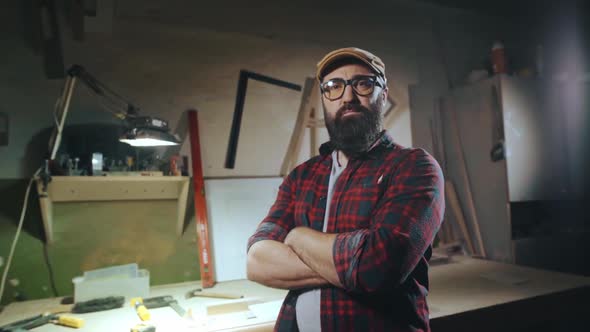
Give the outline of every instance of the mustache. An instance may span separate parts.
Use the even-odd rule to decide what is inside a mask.
[[[365,114],[369,113],[369,109],[359,104],[345,104],[338,109],[336,113],[335,118],[342,118],[343,114],[346,112],[351,110],[355,112],[359,112]]]

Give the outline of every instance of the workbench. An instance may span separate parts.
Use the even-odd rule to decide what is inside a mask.
[[[521,331],[528,327],[548,321],[558,322],[573,318],[583,320],[589,312],[590,306],[581,304],[590,297],[590,278],[586,277],[530,268],[461,256],[454,256],[449,263],[430,267],[430,293],[428,297],[433,331]],[[172,309],[167,307],[150,310],[152,316],[151,323],[157,327],[157,331],[271,331],[281,302],[287,291],[268,288],[246,280],[219,283],[209,291],[244,295],[243,299],[232,300],[213,298],[185,298],[186,291],[200,287],[200,282],[192,282],[151,287],[150,296],[172,295],[183,308],[192,310],[194,318],[192,322],[180,318]],[[126,332],[140,321],[134,309],[127,305],[122,308],[99,312],[73,315],[85,319],[85,326],[77,331]],[[47,311],[68,310],[68,306],[60,305],[61,298],[48,299],[11,303],[0,314],[0,326]],[[260,301],[265,308],[254,315],[250,312],[226,309]],[[48,324],[32,330],[40,332],[62,332],[75,331],[67,327]]]

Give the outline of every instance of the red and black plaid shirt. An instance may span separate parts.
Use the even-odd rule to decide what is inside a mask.
[[[331,204],[327,233],[338,233],[333,249],[334,262],[343,288],[327,286],[321,290],[321,326],[323,331],[429,331],[428,307],[426,301],[428,290],[428,263],[431,253],[431,244],[442,222],[444,210],[444,182],[442,173],[436,161],[422,149],[404,148],[394,143],[386,132],[371,150],[357,158],[351,159],[336,183]],[[328,142],[319,149],[321,154],[298,166],[282,183],[275,203],[248,242],[248,248],[259,240],[274,240],[282,242],[292,228],[303,225],[322,232],[329,178],[332,164],[331,147]],[[285,297],[274,331],[297,331],[295,303],[303,290],[293,290]]]

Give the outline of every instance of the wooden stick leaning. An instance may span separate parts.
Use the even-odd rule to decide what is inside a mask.
[[[297,117],[294,130],[293,130],[287,151],[283,160],[280,172],[281,176],[286,177],[296,164],[299,153],[301,147],[302,139],[307,124],[310,120],[310,116],[312,108],[316,107],[319,96],[319,86],[315,78],[307,78],[304,86],[301,105]]]
[[[487,257],[481,233],[476,210],[474,205],[473,196],[471,189],[471,185],[465,159],[458,127],[456,115],[454,107],[450,106],[449,110],[451,119],[451,130],[453,133],[454,143],[458,151],[459,162],[460,168],[460,172],[464,180],[467,197],[467,202],[473,222],[474,230],[477,240],[479,249],[479,253],[483,258]]]

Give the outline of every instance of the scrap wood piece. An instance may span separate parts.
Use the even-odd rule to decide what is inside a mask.
[[[210,305],[206,307],[206,311],[208,316],[225,314],[246,311],[250,311],[249,306],[256,304],[264,303],[259,299],[246,299],[244,300],[231,302],[218,304]]]
[[[208,297],[212,298],[231,299],[241,299],[245,297],[241,294],[237,294],[222,292],[204,291],[200,288],[189,291],[185,296],[185,298],[188,299],[194,297]]]

